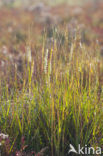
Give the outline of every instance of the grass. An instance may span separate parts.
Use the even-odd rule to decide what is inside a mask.
[[[9,8],[13,8],[28,7],[30,5],[39,4],[37,3],[42,3],[46,4],[50,6],[54,6],[62,4],[66,4],[65,3],[70,5],[73,6],[77,5],[81,6],[84,5],[90,1],[88,0],[82,0],[84,1],[80,0],[54,0],[56,1],[52,0],[44,0],[40,1],[42,0],[37,1],[35,0],[30,2],[29,0],[25,0],[25,4],[24,5],[24,0],[20,0],[16,1],[16,0],[13,2],[12,1],[10,2],[6,1],[8,2],[1,2],[1,6],[7,6]],[[91,3],[95,3],[97,1],[93,0],[90,0]]]
[[[34,57],[31,58],[31,53],[30,48],[27,54],[28,58],[22,59],[22,72],[19,72],[18,68],[15,64],[10,67],[9,65],[7,74],[2,78],[0,80],[0,131],[5,134],[9,134],[9,144],[2,143],[2,152],[6,151],[4,155],[15,155],[16,152],[24,154],[29,155],[31,151],[38,153],[42,149],[47,148],[44,155],[57,156],[61,156],[68,155],[69,145],[70,143],[77,148],[78,144],[82,146],[86,145],[95,147],[98,146],[103,148],[103,120],[102,122],[103,114],[103,83],[102,79],[103,73],[103,59],[100,55],[99,45],[94,43],[93,46],[88,46],[84,43],[81,43],[81,36],[77,33],[74,38],[70,40],[68,36],[68,31],[63,31],[62,33],[64,37],[62,41],[58,31],[60,30],[54,31],[53,36],[53,41],[47,48],[47,33],[44,34],[41,45],[37,50]],[[29,45],[30,47],[33,45]]]

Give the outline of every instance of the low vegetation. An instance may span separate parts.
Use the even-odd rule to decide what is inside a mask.
[[[1,70],[0,83],[0,133],[1,131],[0,140],[1,145],[0,147],[1,155],[9,156],[48,156],[61,156],[68,155],[69,144],[73,144],[76,149],[79,143],[83,146],[87,145],[94,147],[98,146],[103,148],[103,120],[102,122],[103,114],[103,58],[101,48],[101,44],[96,40],[91,37],[83,38],[83,32],[78,26],[72,34],[65,25],[62,29],[62,27],[57,27],[51,27],[51,29],[45,29],[39,37],[35,44],[32,37],[32,31],[28,33],[27,37],[23,39],[15,40],[15,42],[11,49],[17,49],[12,54],[6,55],[2,54],[3,61],[0,66]],[[23,50],[23,54],[17,55],[13,55],[21,50],[18,45],[24,44]],[[5,46],[4,50],[8,52]],[[8,46],[11,43],[7,43]]]

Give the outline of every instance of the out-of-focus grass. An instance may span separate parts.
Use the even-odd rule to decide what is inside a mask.
[[[61,0],[49,1],[51,0],[47,1],[50,3],[48,4],[54,4],[52,5],[63,3],[68,3],[70,5],[81,5],[86,3],[87,2],[89,1],[87,0]],[[92,0],[91,1],[92,3]]]
[[[28,6],[29,8],[29,5],[33,5],[39,3],[45,3],[49,5],[55,5],[63,3],[68,3],[70,5],[80,5],[84,4],[88,2],[95,2],[95,0],[89,0],[91,1],[87,0],[42,0],[36,1],[38,0],[31,1],[27,0],[23,1],[25,0],[20,0],[16,1],[18,0],[11,1],[9,2],[5,0],[6,1],[1,1],[1,5],[4,4],[4,5],[8,5],[10,7],[18,7],[23,6],[21,7],[25,6],[23,7],[27,6],[26,7]]]

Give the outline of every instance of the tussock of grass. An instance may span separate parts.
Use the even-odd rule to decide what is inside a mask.
[[[16,149],[14,148],[21,149],[21,139],[24,135],[25,139],[25,145],[28,145],[26,151],[32,150],[38,152],[43,148],[49,146],[48,154],[52,156],[63,156],[67,154],[70,143],[77,147],[80,143],[83,147],[85,144],[90,145],[95,147],[96,145],[103,146],[103,124],[102,120],[103,116],[103,80],[101,79],[103,75],[103,58],[100,57],[98,45],[96,45],[89,47],[83,43],[81,43],[80,36],[76,34],[75,38],[69,41],[68,37],[67,32],[63,32],[64,38],[63,44],[59,45],[58,46],[59,40],[56,36],[58,32],[54,32],[53,41],[50,45],[48,50],[46,46],[47,41],[46,34],[43,40],[43,44],[41,50],[38,50],[35,56],[30,60],[24,60],[22,74],[18,71],[16,67],[13,68],[13,76],[10,75],[11,71],[10,68],[8,74],[4,78],[0,80],[0,130],[1,132],[9,135],[11,144],[11,147],[9,151],[7,151],[9,155]],[[20,75],[21,79],[17,77]]]

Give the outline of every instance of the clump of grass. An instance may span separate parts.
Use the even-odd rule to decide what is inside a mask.
[[[88,47],[85,43],[81,43],[80,36],[76,34],[75,38],[70,41],[67,32],[63,32],[65,37],[63,43],[63,45],[58,47],[59,40],[53,36],[53,41],[48,50],[46,44],[47,37],[43,40],[43,44],[42,49],[37,51],[35,56],[29,62],[24,61],[22,77],[22,81],[18,81],[18,71],[14,69],[14,75],[12,78],[9,71],[9,73],[4,80],[0,80],[0,120],[0,132],[9,134],[11,145],[10,150],[8,154],[9,155],[17,149],[20,150],[21,146],[21,138],[25,135],[25,145],[27,145],[26,152],[31,151],[39,152],[42,149],[48,146],[49,150],[46,151],[49,155],[54,156],[63,156],[67,154],[70,143],[77,147],[80,143],[83,147],[86,143],[86,145],[96,146],[97,145],[102,146],[103,142],[103,121],[102,123],[103,111],[102,109],[103,105],[103,82],[101,78],[103,75],[103,64],[102,60],[99,56],[98,46],[93,49],[92,47]],[[12,87],[8,87],[7,82],[8,78],[12,80],[8,82],[8,83],[12,83]],[[22,85],[19,87],[20,83]]]

